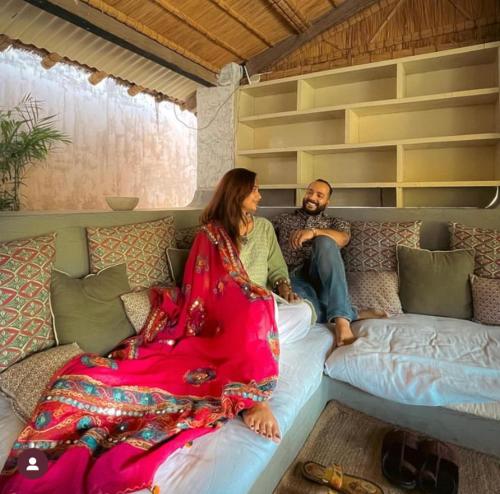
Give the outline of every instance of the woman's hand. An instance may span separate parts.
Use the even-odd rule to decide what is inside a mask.
[[[291,303],[295,303],[300,301],[300,297],[294,292],[293,291],[289,284],[285,283],[280,283],[278,286],[278,293],[282,298]]]
[[[293,231],[290,237],[290,244],[293,249],[297,249],[301,248],[303,243],[309,240],[312,240],[315,236],[315,229],[305,229],[303,230],[297,230]]]

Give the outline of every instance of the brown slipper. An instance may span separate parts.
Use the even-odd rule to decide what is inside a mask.
[[[326,467],[315,462],[307,462],[302,465],[302,473],[308,479],[319,484],[330,487],[340,493],[345,494],[384,494],[382,489],[376,484],[368,480],[348,474],[344,474],[341,466],[336,464]]]

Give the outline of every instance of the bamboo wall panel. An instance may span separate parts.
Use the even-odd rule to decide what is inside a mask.
[[[332,28],[297,50],[289,56],[268,68],[271,73],[264,75],[262,79],[273,79],[347,66],[403,57],[492,41],[500,40],[500,2],[495,0],[418,0],[381,0],[378,4],[354,16],[348,21]]]

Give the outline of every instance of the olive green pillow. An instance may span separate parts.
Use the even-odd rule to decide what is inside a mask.
[[[472,319],[472,298],[469,277],[474,272],[474,250],[434,251],[398,246],[397,252],[399,279],[399,294],[404,312],[450,317],[464,319]]]
[[[182,284],[185,266],[189,255],[190,249],[171,248],[167,248],[167,258],[169,266],[170,271],[172,278],[177,286],[181,286]]]
[[[85,352],[106,355],[121,341],[135,333],[134,329],[127,318],[120,296],[130,290],[127,274],[126,264],[120,264],[102,270],[96,274],[92,274],[82,279],[74,278],[60,271],[53,271],[51,286],[51,303],[54,316],[54,328],[58,344],[65,344],[76,342]]]

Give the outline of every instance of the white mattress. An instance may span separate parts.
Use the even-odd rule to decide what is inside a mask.
[[[498,418],[500,395],[500,327],[484,325],[469,321],[449,318],[408,314],[402,314],[388,319],[360,321],[354,325],[359,337],[353,345],[341,348],[332,353],[325,364],[326,373],[331,377],[351,384],[374,395],[397,402],[415,405],[442,406],[490,418]]]
[[[157,470],[154,483],[160,486],[161,492],[180,494],[220,494],[236,492],[243,494],[249,490],[278,447],[275,443],[259,436],[247,428],[239,418],[226,424],[222,428],[195,441],[191,447],[185,447],[177,451]],[[319,386],[322,378],[324,360],[332,344],[332,336],[324,326],[315,325],[306,337],[298,341],[282,345],[280,360],[280,375],[277,388],[270,402],[273,411],[279,423],[283,436],[288,431],[303,406]],[[21,427],[20,423],[11,413],[7,401],[1,397],[3,401],[0,407],[0,460],[2,465]],[[149,494],[148,490],[141,490],[139,494]]]
[[[464,413],[490,419],[496,420],[500,420],[500,402],[491,402],[489,403],[472,403],[453,405],[449,405],[444,408],[452,409]]]

